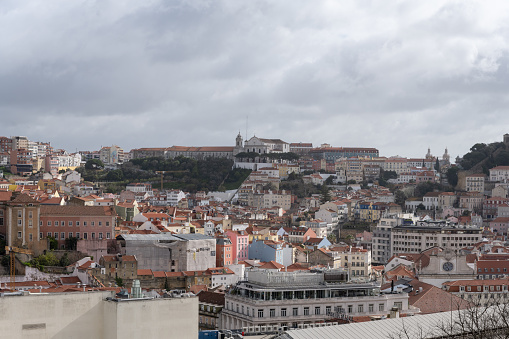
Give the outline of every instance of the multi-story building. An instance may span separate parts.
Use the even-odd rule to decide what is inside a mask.
[[[484,197],[483,193],[477,192],[467,192],[459,195],[459,207],[470,211],[474,211],[480,214],[482,212]]]
[[[316,159],[324,159],[330,162],[334,162],[338,159],[342,158],[359,157],[368,157],[377,158],[379,155],[379,151],[375,148],[360,148],[338,147],[330,147],[330,145],[322,145],[326,147],[313,148],[309,153]]]
[[[11,139],[11,144],[12,150],[20,149],[24,149],[28,150],[29,146],[29,141],[27,137],[25,136],[12,136]]]
[[[220,293],[201,290],[197,295],[199,299],[199,330],[213,330],[222,329],[221,323],[221,319],[220,315],[222,310],[224,306],[225,298],[224,293]]]
[[[346,278],[346,272],[339,270],[329,270],[321,272],[283,272],[259,270],[249,271],[247,281],[240,282],[225,295],[225,307],[222,313],[222,326],[226,329],[238,329],[259,328],[263,327],[269,331],[285,326],[296,328],[323,322],[332,318],[334,313],[341,314],[351,317],[360,316],[378,316],[385,315],[391,308],[396,307],[405,313],[411,312],[408,305],[408,294],[404,293],[390,294],[380,294],[380,283],[373,282],[354,284],[345,284]]]
[[[472,175],[467,175],[465,178],[465,188],[467,192],[479,192],[484,193],[484,187],[485,175],[483,174],[470,174]]]
[[[40,212],[41,208],[40,203],[26,194],[15,194],[0,202],[0,233],[6,240],[6,246],[22,247],[33,251],[37,256],[47,249],[47,241],[43,239],[40,227]]]
[[[4,136],[3,136],[1,137],[0,138],[0,152],[5,153],[10,152],[11,149],[12,151],[12,139]]]
[[[259,138],[255,136],[245,141],[244,148],[243,152],[252,152],[260,154],[275,153],[286,153],[290,152],[290,144],[279,139],[269,139]]]
[[[235,264],[239,261],[243,261],[248,259],[249,235],[245,230],[235,231],[229,230],[225,232],[232,244],[232,255],[233,263]]]
[[[395,157],[391,157],[386,159],[383,165],[383,170],[386,171],[393,171],[397,173],[399,175],[408,171],[408,160],[405,158]]]
[[[106,165],[110,165],[121,164],[124,162],[124,153],[123,149],[118,146],[114,145],[110,147],[102,147],[100,151],[99,152],[100,156],[100,160]]]
[[[392,228],[391,237],[391,256],[400,253],[419,253],[431,247],[437,246],[454,250],[456,252],[465,247],[472,246],[482,240],[482,229],[478,226],[464,226],[454,225],[447,222],[429,222],[418,222],[414,225],[399,225]]]
[[[10,161],[11,171],[13,174],[26,175],[32,174],[33,170],[32,153],[27,149],[13,149],[10,153]]]
[[[328,233],[328,227],[327,222],[324,221],[319,219],[313,219],[315,220],[307,221],[305,222],[305,226],[312,229],[315,233],[317,238],[322,238],[327,237]]]
[[[300,142],[298,143],[291,143],[290,146],[290,152],[291,152],[302,155],[308,154],[311,150],[313,148],[312,143],[304,143]]]
[[[490,174],[490,181],[495,182],[505,182],[505,183],[509,182],[509,166],[498,166],[489,170]]]
[[[233,258],[232,241],[227,237],[216,237],[216,267],[225,267],[234,264]]]
[[[497,304],[507,304],[509,296],[508,290],[509,280],[505,279],[491,279],[489,280],[460,280],[447,282],[443,284],[444,289],[450,293],[475,304],[477,306],[489,306]]]
[[[114,235],[115,220],[116,214],[114,209],[110,206],[88,206],[68,205],[64,206],[56,205],[45,205],[41,206],[40,217],[40,228],[43,238],[54,237],[58,242],[60,248],[65,248],[65,239],[72,238],[76,238],[86,240],[93,240],[112,239]]]
[[[171,272],[194,271],[206,270],[211,267],[214,267],[216,262],[216,240],[211,237],[199,234],[174,234],[163,233],[159,234],[126,234],[117,236],[117,242],[120,243],[121,250],[121,254],[136,255],[139,269],[149,269],[153,271],[167,271]]]
[[[499,207],[503,206],[507,206],[509,204],[509,200],[508,198],[498,197],[493,197],[484,200],[482,214],[484,218],[488,219],[492,219],[497,217],[498,215],[498,211]]]

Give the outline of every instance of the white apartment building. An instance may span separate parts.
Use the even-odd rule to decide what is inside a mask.
[[[386,315],[391,308],[397,307],[404,313],[414,313],[408,307],[408,294],[404,293],[390,294],[380,294],[380,284],[376,282],[362,283],[344,283],[346,277],[345,272],[338,270],[328,270],[321,272],[282,272],[266,270],[255,270],[247,272],[247,281],[241,281],[230,292],[225,295],[225,306],[222,313],[222,323],[224,329],[241,329],[247,332],[254,332],[255,328],[263,328],[269,331],[284,326],[299,328],[313,326],[332,318],[333,311],[350,317],[359,316],[377,316]]]
[[[391,256],[400,253],[419,253],[431,247],[435,246],[452,249],[456,252],[465,247],[471,246],[481,241],[482,237],[482,229],[477,226],[468,226],[452,225],[447,222],[430,222],[419,222],[415,225],[400,225],[392,228],[391,235]]]
[[[483,174],[473,174],[465,177],[465,187],[467,192],[479,192],[483,193],[484,191],[484,187],[485,175]]]
[[[171,190],[167,191],[167,200],[169,205],[172,206],[176,206],[178,203],[180,201],[186,197],[186,195],[183,191],[179,190]]]
[[[489,170],[490,172],[490,181],[495,182],[509,182],[509,166],[498,166]]]

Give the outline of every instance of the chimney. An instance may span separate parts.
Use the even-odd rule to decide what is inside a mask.
[[[393,307],[392,309],[391,307],[389,319],[390,318],[392,319],[399,318],[399,308],[397,307]]]

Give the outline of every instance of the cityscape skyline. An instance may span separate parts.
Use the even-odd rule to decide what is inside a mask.
[[[418,4],[346,2],[282,2],[278,4],[192,1],[166,3],[161,1],[112,3],[70,3],[55,1],[4,2],[0,6],[0,27],[9,34],[0,43],[3,53],[0,86],[1,135],[26,135],[35,140],[51,140],[55,147],[71,150],[95,149],[116,143],[125,149],[141,147],[231,145],[239,129],[245,138],[254,135],[294,142],[328,143],[335,146],[379,148],[381,154],[421,157],[429,146],[434,154],[441,154],[447,146],[452,157],[465,154],[474,143],[499,141],[509,123],[507,111],[508,60],[507,27],[509,4],[502,1],[488,4],[477,1],[443,3],[437,0]]]

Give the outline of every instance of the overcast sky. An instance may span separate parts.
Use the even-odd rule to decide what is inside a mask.
[[[509,1],[382,1],[366,0],[212,1],[102,0],[91,1],[47,0],[1,0],[0,8],[0,136],[24,135],[35,141],[50,141],[54,147],[70,150],[97,150],[102,146],[117,144],[125,149],[176,145],[195,146],[233,146],[238,132],[249,137],[279,138],[288,142],[329,143],[334,146],[377,147],[381,155],[424,156],[429,145],[434,155],[441,155],[447,145],[452,156],[463,155],[474,143],[501,141],[503,133],[509,133]]]

